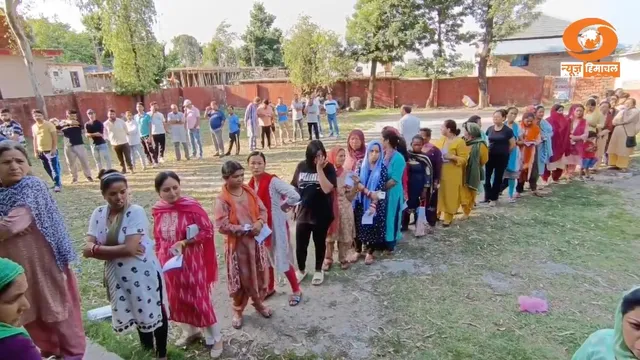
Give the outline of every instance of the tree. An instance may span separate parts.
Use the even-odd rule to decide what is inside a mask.
[[[215,66],[238,66],[238,53],[236,48],[232,44],[238,40],[238,35],[234,32],[230,32],[230,24],[224,20],[218,25],[211,41],[204,46],[203,51],[203,63]]]
[[[292,28],[288,37],[284,42],[283,47],[284,64],[289,69],[289,78],[292,84],[304,94],[308,94],[319,88],[325,88],[330,89],[337,81],[345,78],[353,68],[356,63],[344,54],[338,35],[331,31],[322,29],[307,16],[302,16]]]
[[[117,91],[123,93],[141,95],[157,89],[159,82],[163,77],[162,70],[164,62],[163,45],[158,43],[152,31],[151,27],[155,20],[156,13],[153,0],[105,0],[100,13],[102,24],[102,34],[107,48],[112,52],[114,59],[114,78]]]
[[[546,0],[470,0],[469,5],[470,13],[479,25],[481,30],[477,37],[479,43],[478,64],[479,106],[481,108],[489,106],[487,95],[487,67],[491,53],[491,48],[497,40],[505,38],[530,25],[541,14],[535,10],[538,5],[542,4]]]
[[[445,76],[450,76],[452,72],[451,70],[458,67],[461,56],[455,52],[457,46],[464,42],[468,42],[471,38],[472,34],[467,32],[463,32],[462,28],[466,14],[465,4],[466,0],[422,0],[422,4],[429,26],[434,32],[432,33],[433,37],[429,43],[434,44],[433,57],[430,61],[423,61],[423,65],[426,65],[431,71],[432,84],[426,107],[428,108],[433,106],[435,90],[439,78]]]
[[[18,0],[4,0],[5,8],[6,20],[14,36],[15,41],[19,48],[28,71],[29,79],[33,90],[37,108],[42,110],[45,116],[48,117],[45,100],[40,90],[40,86],[37,79],[34,64],[33,56],[31,46],[24,29],[22,21],[17,12],[17,6],[20,1]]]
[[[418,52],[423,43],[431,36],[432,31],[427,24],[421,7],[417,0],[358,0],[355,6],[355,12],[347,21],[346,39],[355,58],[362,62],[371,62],[371,70],[368,89],[367,108],[372,108],[374,104],[375,79],[378,63],[388,63],[402,60],[406,52]]]
[[[183,34],[175,37],[171,40],[173,48],[170,52],[176,53],[180,61],[180,65],[185,67],[189,67],[197,65],[201,63],[202,57],[202,48],[198,41],[194,37],[190,35]]]
[[[62,63],[75,62],[79,62],[87,64],[96,64],[96,58],[93,49],[93,44],[91,36],[88,32],[74,32],[68,24],[60,22],[55,19],[51,21],[45,18],[35,18],[33,19],[27,19],[28,30],[33,40],[31,44],[34,48],[57,49],[61,49],[65,52],[55,60]]]
[[[276,16],[267,12],[263,3],[259,2],[255,2],[250,13],[250,22],[241,38],[245,44],[241,47],[240,56],[241,61],[245,64],[249,64],[254,67],[257,66],[266,67],[283,66],[282,56],[281,42],[282,32],[280,29],[272,27],[275,20]]]

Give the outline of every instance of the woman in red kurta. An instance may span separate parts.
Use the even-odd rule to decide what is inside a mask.
[[[212,290],[218,274],[217,260],[214,239],[214,227],[206,212],[196,200],[181,195],[179,177],[172,171],[158,173],[155,180],[155,187],[161,199],[154,206],[152,210],[157,257],[162,265],[178,253],[183,255],[183,267],[165,273],[166,287],[171,312],[171,320],[177,322],[183,330],[182,337],[177,341],[176,346],[185,346],[202,337],[200,329],[204,329],[206,346],[211,347],[211,356],[215,358],[222,354],[222,337],[212,302]],[[187,238],[187,226],[197,225],[198,231],[194,238]]]
[[[584,117],[584,106],[578,104],[574,108],[574,112],[570,118],[571,122],[570,145],[566,155],[566,162],[567,168],[566,172],[569,180],[574,177],[577,166],[582,163],[582,159],[583,143],[588,137],[589,128],[588,127],[587,121]]]

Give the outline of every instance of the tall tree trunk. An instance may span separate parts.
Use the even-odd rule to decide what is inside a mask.
[[[491,49],[490,47],[493,37],[494,18],[492,16],[488,16],[485,22],[485,33],[482,42],[482,49],[480,53],[478,65],[478,82],[479,96],[478,107],[481,109],[489,106],[488,93],[487,67]],[[487,14],[491,14],[491,2],[489,2]]]
[[[435,89],[437,88],[438,84],[438,80],[437,76],[434,75],[431,80],[431,87],[429,96],[426,104],[426,108],[432,108],[434,105],[434,101]]]
[[[11,29],[14,34],[23,57],[23,59],[27,68],[30,82],[33,90],[37,108],[43,111],[45,118],[48,118],[48,114],[45,101],[40,89],[35,70],[33,56],[30,44],[26,36],[18,15],[17,12],[17,6],[20,0],[5,0],[5,8],[7,20]]]
[[[369,82],[368,87],[367,104],[366,109],[370,109],[374,107],[374,100],[375,84],[377,68],[377,63],[376,59],[371,61],[371,66]]]

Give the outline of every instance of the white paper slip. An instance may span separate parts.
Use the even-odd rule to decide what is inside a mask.
[[[245,232],[246,231],[250,231],[252,229],[252,225],[250,224],[245,224],[243,228]]]
[[[384,200],[386,197],[386,192],[382,191],[378,191],[377,194],[377,195],[380,200]]]
[[[352,174],[350,173],[351,174],[347,174],[345,180],[345,186],[350,187],[354,187],[354,181],[352,177],[351,178]]]
[[[255,238],[258,244],[262,244],[265,240],[272,232],[272,231],[265,223],[262,227],[260,232]]]
[[[165,272],[176,269],[178,269],[182,268],[183,262],[183,255],[181,254],[176,256],[175,256],[168,260],[164,265],[162,269],[164,273]]]
[[[112,315],[112,310],[110,305],[107,305],[102,307],[90,310],[87,313],[87,318],[94,321],[106,319],[111,317]]]
[[[199,232],[199,228],[197,224],[190,224],[192,225],[188,225],[186,229],[186,239],[189,240],[193,239],[197,236]]]
[[[363,216],[362,219],[362,224],[365,225],[369,225],[373,224],[373,220],[375,213],[371,215],[369,211],[366,211]]]

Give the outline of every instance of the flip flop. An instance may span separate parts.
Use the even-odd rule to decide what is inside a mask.
[[[314,273],[311,284],[315,286],[318,286],[322,284],[324,280],[324,272],[320,271]]]
[[[289,296],[289,306],[294,307],[300,304],[300,303],[302,299],[302,293],[298,294],[293,294]]]

